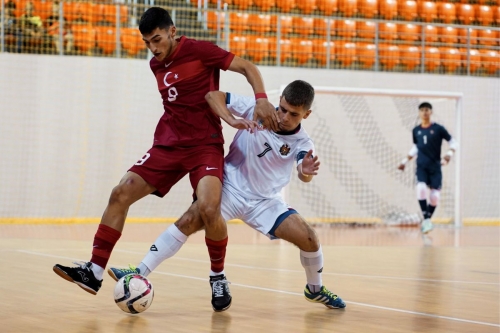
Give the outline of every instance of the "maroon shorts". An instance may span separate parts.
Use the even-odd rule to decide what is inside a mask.
[[[165,196],[173,186],[187,174],[189,174],[191,185],[195,193],[199,180],[208,175],[217,177],[222,181],[223,177],[224,151],[222,144],[216,144],[187,147],[172,147],[154,146],[138,161],[128,170],[139,175],[148,183],[155,187],[157,190],[154,194],[160,197]]]

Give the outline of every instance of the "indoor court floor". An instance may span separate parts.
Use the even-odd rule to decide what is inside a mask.
[[[0,225],[0,295],[4,308],[0,313],[0,332],[79,332],[135,332],[236,332],[348,332],[352,333],[397,332],[500,332],[499,227],[465,227],[458,230],[440,225],[424,239],[417,228],[383,227],[346,227],[323,225],[317,227],[324,253],[323,284],[346,301],[346,309],[329,310],[322,305],[308,302],[304,299],[305,274],[300,263],[298,249],[281,241],[271,241],[243,224],[229,224],[229,242],[225,269],[233,297],[231,309],[215,314],[210,306],[209,263],[203,232],[193,235],[176,256],[165,262],[149,277],[155,289],[155,299],[147,311],[138,315],[125,314],[114,303],[112,293],[115,283],[106,273],[102,288],[95,297],[54,274],[51,267],[56,263],[70,265],[72,261],[89,260],[93,236],[97,227],[94,223],[72,225]],[[153,241],[169,224],[128,224],[110,260],[110,265],[122,267],[139,263]]]

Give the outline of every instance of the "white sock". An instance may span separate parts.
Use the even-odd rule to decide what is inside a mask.
[[[187,239],[187,236],[182,233],[173,223],[172,225],[159,236],[151,247],[149,252],[144,258],[141,263],[145,265],[150,271],[150,272],[155,270],[161,262],[175,255],[180,249]],[[142,275],[142,269],[141,272]]]
[[[137,269],[139,269],[140,274],[146,277],[151,273],[150,269],[142,262],[137,266]]]
[[[314,252],[310,252],[300,251],[300,257],[301,263],[305,270],[307,279],[307,283],[309,288],[312,292],[319,292],[321,288],[322,284],[321,272],[323,267],[323,258],[322,249],[320,245],[318,251]]]
[[[210,274],[210,276],[225,275],[224,269],[222,272],[213,272],[211,269]]]
[[[102,280],[102,277],[104,272],[104,268],[94,263],[92,263],[91,269],[93,273],[97,280]]]

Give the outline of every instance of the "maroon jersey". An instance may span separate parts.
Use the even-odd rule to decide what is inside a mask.
[[[235,55],[228,52],[209,42],[191,39],[183,36],[178,39],[179,43],[174,53],[161,62],[152,57],[150,64],[152,70],[157,80],[158,88],[161,94],[165,111],[156,128],[153,146],[193,146],[218,143],[224,143],[220,119],[211,110],[204,96],[210,91],[219,90],[219,83],[220,69],[227,70]]]

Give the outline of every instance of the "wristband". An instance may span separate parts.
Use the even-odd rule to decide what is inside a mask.
[[[452,150],[449,150],[446,155],[450,156],[451,158],[454,154],[454,152]]]
[[[409,160],[407,157],[405,158],[401,161],[401,164],[405,165]]]
[[[256,93],[255,95],[255,99],[257,100],[261,98],[265,98],[266,99],[268,98],[266,94],[267,93]]]

